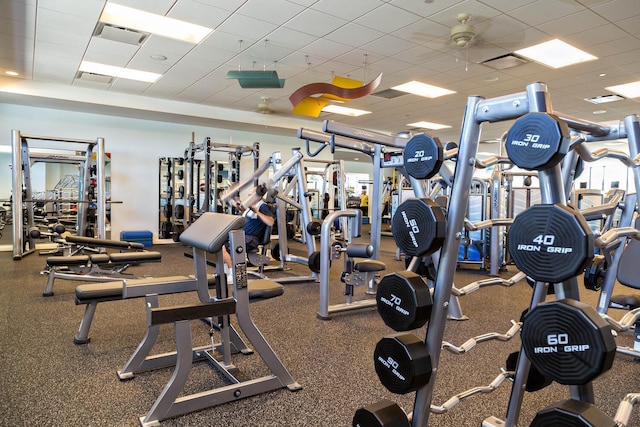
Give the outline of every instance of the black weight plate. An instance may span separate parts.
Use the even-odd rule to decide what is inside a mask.
[[[308,258],[308,266],[311,271],[315,273],[320,273],[320,253],[319,251],[315,251],[310,254]]]
[[[185,209],[184,210],[184,205],[175,205],[175,207],[174,214],[176,219],[184,219]]]
[[[534,365],[530,365],[529,373],[527,377],[525,391],[529,392],[533,392],[538,391],[548,386],[552,383],[552,380],[540,372]],[[507,371],[516,371],[519,352],[511,352],[507,358],[505,366]]]
[[[410,427],[410,423],[406,414],[401,407],[387,399],[384,399],[373,404],[358,409],[355,414],[352,423],[352,427]]]
[[[313,236],[320,235],[321,232],[322,222],[318,220],[312,220],[307,224],[306,229],[309,234]]]
[[[584,270],[583,280],[585,288],[591,290],[595,291],[599,291],[602,287],[604,283],[604,279],[606,272],[607,267],[607,263],[605,257],[601,255],[595,255],[592,260],[587,266]]]
[[[578,385],[587,383],[611,368],[616,352],[616,343],[612,334],[610,325],[591,306],[572,299],[563,299],[545,303],[537,306],[524,317],[521,335],[524,350],[529,359],[541,373],[563,385]]]
[[[392,219],[392,224],[393,236],[396,244],[407,256],[423,256],[428,255],[438,250],[442,246],[446,232],[446,220],[442,208],[435,202],[430,199],[425,198],[423,199],[408,199],[399,205]]]
[[[420,133],[413,136],[407,143],[403,151],[403,162],[406,172],[411,176],[417,179],[427,179],[432,177],[438,172],[443,162],[443,146],[439,139],[423,133]]]
[[[574,399],[567,399],[550,405],[537,413],[529,427],[615,427],[619,425],[616,422],[592,404]]]
[[[516,120],[507,133],[505,145],[509,159],[516,165],[526,170],[542,170],[550,168],[559,163],[567,152],[570,144],[570,133],[566,123],[553,114],[534,112],[525,115]]]
[[[396,331],[406,331],[422,327],[430,318],[433,302],[428,286],[419,274],[409,271],[399,271],[384,276],[378,285],[376,299],[378,311],[385,324]]]
[[[584,267],[593,255],[593,233],[584,219],[577,211],[572,208],[559,204],[552,205],[540,204],[531,207],[517,215],[509,230],[508,239],[508,250],[518,268],[536,281],[558,283],[582,273]]]
[[[432,369],[431,359],[425,343],[412,334],[403,334],[382,338],[375,347],[374,358],[375,369],[382,384],[391,392],[397,394],[405,394],[411,392],[428,383]]]

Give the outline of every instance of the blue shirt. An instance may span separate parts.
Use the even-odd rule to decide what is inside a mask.
[[[254,219],[252,218],[246,218],[247,220],[243,228],[245,236],[253,236],[257,237],[261,240],[264,235],[267,226],[259,217]],[[265,203],[261,203],[258,209],[260,213],[261,213],[270,217],[274,216],[271,208]]]

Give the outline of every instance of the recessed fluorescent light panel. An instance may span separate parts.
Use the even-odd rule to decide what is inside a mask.
[[[356,109],[345,107],[340,106],[332,104],[329,104],[322,109],[323,112],[326,112],[338,114],[354,117],[356,117],[372,113],[369,111]]]
[[[416,81],[411,81],[401,85],[392,87],[391,89],[409,93],[416,95],[425,97],[430,98],[435,98],[446,95],[455,93],[457,92],[446,89]]]
[[[411,127],[428,129],[433,130],[438,130],[442,129],[451,128],[451,126],[440,124],[424,121],[414,122],[406,125]]]
[[[209,28],[166,17],[113,3],[108,2],[105,7],[99,20],[105,23],[146,32],[184,41],[197,44],[210,34],[213,30]]]
[[[605,89],[618,94],[627,98],[635,98],[640,97],[640,81],[635,81],[637,82],[633,82],[625,84],[607,87]]]
[[[515,53],[555,69],[583,62],[594,60],[598,58],[572,46],[558,39],[554,39],[549,41],[523,49],[516,51]]]
[[[83,60],[78,71],[110,76],[127,79],[141,81],[149,83],[153,83],[161,77],[161,74],[142,71],[107,65]]]

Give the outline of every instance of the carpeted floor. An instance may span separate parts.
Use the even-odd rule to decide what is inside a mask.
[[[141,373],[130,381],[120,382],[116,374],[134,350],[145,332],[145,315],[143,298],[99,304],[91,331],[91,343],[75,346],[73,340],[85,307],[74,305],[74,290],[78,282],[57,280],[52,297],[42,297],[47,277],[39,273],[46,261],[35,253],[16,262],[9,251],[0,254],[0,269],[3,279],[0,288],[0,381],[0,426],[137,426],[139,417],[145,415],[170,377],[172,369]],[[396,396],[384,389],[375,373],[372,354],[378,339],[392,332],[372,309],[338,315],[328,322],[317,319],[318,284],[311,282],[286,285],[284,296],[251,304],[251,317],[303,390],[294,393],[283,389],[171,419],[161,423],[167,426],[349,426],[357,407],[386,398],[396,401],[407,411],[412,409],[414,395]],[[469,321],[448,321],[444,339],[458,346],[473,337],[490,332],[505,333],[528,305],[532,288],[522,282],[508,288],[497,286],[486,288],[461,298],[462,308]],[[432,404],[441,405],[454,395],[477,386],[486,386],[499,374],[508,354],[520,348],[519,336],[507,342],[492,341],[480,344],[465,354],[457,355],[443,350]],[[511,382],[504,382],[494,393],[477,395],[463,401],[446,414],[429,416],[431,426],[478,426],[489,416],[505,417]],[[594,382],[597,405],[612,418],[620,401],[628,392],[640,392],[640,364],[628,356],[617,356],[613,368]],[[163,262],[130,268],[131,273],[158,277],[193,273],[192,260],[184,256],[185,248],[177,244],[152,247],[163,253]],[[527,426],[537,411],[548,404],[568,397],[568,388],[555,384],[542,391],[525,396],[519,425]],[[216,371],[204,363],[196,363],[184,392],[195,393],[223,383]],[[257,354],[235,356],[234,361],[243,373],[263,376],[267,371]],[[381,256],[389,271],[404,270],[404,261],[396,261],[393,239],[383,238]],[[333,261],[331,303],[344,302],[343,287],[338,278],[342,261]],[[456,273],[456,287],[488,276],[471,264]],[[194,293],[160,297],[162,306],[197,302]],[[168,326],[162,329],[157,351],[169,351],[174,344],[172,329]],[[209,342],[208,329],[202,322],[193,322],[194,340],[199,345]],[[640,425],[640,408],[635,408],[630,425]],[[595,293],[583,289],[583,300],[593,304]],[[617,337],[621,344],[632,345],[631,333]],[[308,275],[304,268],[295,265],[292,273]],[[609,314],[618,320],[624,313],[613,309]],[[424,340],[425,328],[414,332]],[[513,267],[504,276],[515,274]],[[618,293],[630,293],[622,287]]]

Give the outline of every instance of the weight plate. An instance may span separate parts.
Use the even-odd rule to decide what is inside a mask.
[[[432,369],[431,359],[425,343],[412,334],[403,334],[382,338],[375,347],[374,358],[375,369],[382,384],[391,392],[397,394],[405,394],[416,390],[422,386],[427,384],[430,378]]]
[[[438,172],[443,162],[443,145],[437,137],[433,137],[424,133],[420,133],[413,136],[407,143],[403,151],[403,156],[404,168],[409,175],[417,179],[427,179],[432,177]]]
[[[431,314],[433,302],[428,286],[419,274],[409,271],[399,271],[384,276],[378,285],[376,299],[378,311],[385,324],[396,331],[406,331],[422,327],[428,321]]]
[[[540,372],[534,365],[530,365],[529,373],[527,377],[525,391],[529,392],[533,392],[538,391],[550,385],[553,381]],[[507,371],[516,371],[519,352],[511,352],[508,357],[505,365]]]
[[[410,427],[410,423],[406,414],[399,405],[386,399],[380,401],[357,410],[353,418],[352,427]]]
[[[307,224],[306,229],[309,234],[313,236],[320,235],[321,232],[322,222],[317,220],[312,220]]]
[[[567,399],[550,405],[537,413],[529,427],[544,427],[557,426],[561,427],[565,426],[570,427],[615,427],[619,425],[616,422],[592,404],[574,399]]]
[[[446,232],[446,220],[442,208],[435,202],[430,199],[425,198],[423,199],[408,199],[398,206],[392,220],[392,226],[393,236],[396,244],[407,256],[421,256],[428,255],[438,250],[442,246]]]
[[[553,114],[537,112],[533,112],[525,115],[516,120],[507,133],[505,145],[509,159],[516,165],[526,170],[542,170],[550,168],[559,163],[567,152],[570,145],[570,132],[566,123]]]
[[[308,258],[308,265],[310,270],[315,273],[320,273],[320,251],[315,251],[310,254]]]
[[[572,208],[559,204],[552,205],[540,204],[531,207],[517,215],[509,230],[508,239],[508,250],[517,267],[533,279],[540,282],[558,283],[582,273],[586,264],[593,256],[594,237],[592,231],[580,213]]]
[[[537,306],[524,317],[521,338],[526,355],[541,373],[563,385],[578,385],[587,383],[611,368],[616,352],[616,344],[609,324],[591,306],[572,299],[563,299],[545,303]]]
[[[595,291],[599,291],[602,287],[604,283],[604,279],[606,272],[607,267],[607,263],[605,257],[601,255],[595,255],[591,261],[584,270],[583,280],[585,288],[591,290]]]

